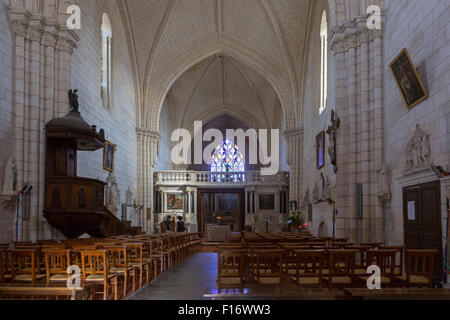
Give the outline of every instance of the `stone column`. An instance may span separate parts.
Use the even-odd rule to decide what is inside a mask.
[[[297,128],[290,130],[286,130],[284,134],[286,139],[287,149],[287,162],[290,167],[289,182],[290,187],[289,194],[289,201],[297,201],[299,207],[302,196],[302,182],[301,184],[302,176],[301,171],[303,159],[303,153],[302,155],[303,145],[303,128]]]
[[[53,118],[65,114],[68,110],[68,100],[67,93],[70,87],[70,63],[71,55],[78,39],[76,33],[66,28],[65,23],[60,24],[55,20],[58,15],[55,11],[55,4],[45,3],[41,6],[29,6],[21,1],[13,1],[8,8],[13,35],[13,71],[12,80],[14,88],[14,94],[15,156],[17,171],[17,188],[22,189],[24,183],[31,184],[29,219],[25,221],[20,221],[19,240],[32,240],[52,237],[51,229],[42,217],[42,211],[44,203],[45,169],[45,139],[44,124]],[[55,113],[55,105],[60,112]],[[59,3],[61,9],[63,1]],[[60,18],[65,18],[63,13]],[[15,235],[15,224],[13,226]]]
[[[39,179],[41,163],[44,163],[44,159],[40,154],[43,147],[39,143],[39,138],[42,131],[43,133],[43,126],[41,129],[40,116],[40,60],[41,56],[40,51],[40,45],[42,37],[42,28],[38,26],[31,26],[28,28],[27,39],[29,50],[29,54],[27,63],[28,67],[25,68],[29,81],[28,104],[28,127],[25,132],[27,145],[28,162],[24,166],[27,178],[26,182],[30,183],[33,187],[30,194],[30,206],[29,219],[24,223],[24,227],[28,232],[28,240],[37,240],[39,237],[39,223],[41,216],[40,211],[43,207],[43,203],[39,201],[39,193],[43,194],[43,187],[44,181]]]
[[[60,117],[64,116],[69,111],[69,107],[67,94],[70,89],[71,56],[71,55],[76,44],[71,40],[67,38],[62,36],[58,36],[57,38],[55,59],[56,69],[56,75],[57,79],[56,86],[56,109],[55,116]]]
[[[17,173],[17,188],[21,189],[24,182],[24,131],[25,105],[25,38],[28,26],[23,21],[14,20],[11,24],[14,35],[14,51],[13,55],[14,63],[14,78],[12,79],[15,90],[14,95],[14,114],[15,136],[15,157]],[[16,235],[16,231],[15,220],[14,218],[13,231],[14,238]],[[21,221],[19,221],[19,231],[21,225]]]
[[[382,30],[371,30],[367,29],[365,18],[361,17],[345,23],[340,27],[333,29],[330,38],[331,45],[335,58],[336,112],[341,121],[341,127],[337,133],[337,166],[338,170],[336,176],[336,207],[339,213],[336,219],[336,237],[347,237],[354,241],[366,242],[373,241],[384,241],[383,222],[384,209],[377,199],[377,176],[376,171],[377,163],[383,161],[383,108],[382,81],[383,74],[382,61]],[[362,184],[362,218],[358,217],[357,199],[356,188],[357,184]]]
[[[153,176],[158,154],[160,137],[159,133],[153,132],[144,128],[138,128],[137,131],[138,153],[138,189],[137,196],[139,203],[144,206],[145,224],[143,227],[144,231],[149,232],[154,232],[155,228],[154,209]],[[147,209],[150,208],[152,213],[150,217],[147,216]]]

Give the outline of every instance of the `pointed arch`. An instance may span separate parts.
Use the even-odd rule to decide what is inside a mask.
[[[192,43],[188,47],[173,53],[160,64],[152,77],[154,80],[147,89],[147,94],[145,98],[145,107],[141,115],[143,124],[148,128],[154,130],[159,127],[159,123],[160,111],[167,93],[175,81],[186,71],[194,65],[212,55],[217,54],[221,54],[226,55],[248,66],[257,72],[267,80],[272,86],[277,94],[284,112],[287,129],[295,126],[295,100],[290,81],[284,75],[284,67],[270,62],[262,56],[237,40],[226,36],[218,37],[213,35],[202,38]]]

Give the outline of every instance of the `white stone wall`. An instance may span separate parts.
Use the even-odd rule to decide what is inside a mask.
[[[304,131],[304,136],[302,178],[302,196],[303,198],[308,188],[309,194],[309,202],[313,203],[312,192],[316,181],[320,180],[320,173],[329,178],[331,185],[335,185],[335,176],[327,150],[329,141],[327,134],[325,140],[325,168],[318,170],[316,164],[316,136],[322,131],[326,132],[330,122],[331,111],[334,109],[334,76],[333,72],[334,68],[334,61],[333,56],[329,51],[328,56],[328,87],[327,104],[325,110],[319,115],[320,97],[320,82],[321,62],[320,54],[321,50],[320,35],[320,28],[323,10],[327,11],[328,33],[331,29],[327,1],[321,0],[316,3],[313,14],[308,48],[305,79],[304,102],[304,106],[302,116],[302,120]],[[313,210],[312,221],[308,223],[310,229],[316,236],[320,225],[323,221],[329,228],[330,236],[332,233],[332,207],[327,203],[313,204]],[[302,209],[303,218],[307,221],[308,215],[307,208]]]
[[[117,180],[120,193],[120,201],[124,204],[126,192],[129,186],[133,190],[137,188],[137,150],[135,92],[126,36],[116,1],[102,0],[97,1],[83,0],[79,3],[82,15],[81,29],[79,33],[80,39],[72,57],[71,74],[71,87],[78,89],[81,116],[91,125],[97,125],[97,129],[104,128],[106,139],[117,145],[117,151],[115,155],[114,174]],[[109,109],[103,108],[100,93],[101,43],[101,26],[103,13],[107,13],[110,19],[112,27],[112,90],[111,105]],[[93,152],[80,152],[78,159],[78,175],[106,181],[108,172],[103,170],[103,149]]]
[[[391,210],[387,214],[386,229],[387,241],[394,243],[403,243],[403,221],[401,188],[398,179],[402,176],[406,143],[413,136],[416,124],[420,124],[423,130],[430,135],[432,158],[433,163],[439,165],[450,165],[450,13],[450,2],[438,0],[427,1],[415,0],[401,1],[391,0],[386,2],[386,29],[384,38],[385,44],[384,92],[385,110],[384,124],[385,130],[385,154],[386,162],[392,171],[393,181],[391,187],[394,196]],[[429,94],[429,98],[416,106],[412,110],[408,110],[402,99],[400,92],[389,69],[389,64],[399,53],[403,48],[407,49]],[[443,216],[445,213],[445,196],[441,196]],[[413,185],[422,182],[419,177],[408,182]],[[443,219],[443,231],[445,236],[445,220]]]
[[[12,56],[12,36],[9,18],[5,7],[9,4],[10,0],[2,0],[0,3],[0,115],[0,190],[3,186],[3,182],[5,166],[14,149],[14,133],[12,99]],[[5,207],[0,204],[0,243],[10,241],[13,236],[13,231],[14,211],[13,207]]]
[[[171,137],[172,132],[171,123],[170,113],[169,106],[167,100],[166,100],[161,110],[160,116],[159,129],[160,138],[158,158],[155,166],[154,171],[165,170],[172,170],[171,151],[171,144],[172,146]]]

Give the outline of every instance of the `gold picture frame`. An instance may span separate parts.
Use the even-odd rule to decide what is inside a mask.
[[[316,137],[316,165],[317,169],[322,169],[325,165],[325,131],[321,131]]]
[[[418,104],[428,98],[428,93],[416,69],[406,48],[404,48],[390,64],[389,66],[400,92],[403,100],[409,110]]]
[[[183,210],[184,204],[184,197],[183,193],[166,193],[166,211],[172,211],[170,212]]]
[[[108,141],[107,140],[104,147],[103,162],[103,169],[110,172],[113,172],[114,168],[114,160],[116,148],[116,145],[115,145]]]

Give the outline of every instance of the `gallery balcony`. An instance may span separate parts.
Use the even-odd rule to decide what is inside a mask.
[[[279,171],[278,174],[269,176],[263,176],[260,171],[232,172],[222,172],[196,171],[185,171],[169,170],[167,171],[157,171],[154,175],[155,181],[154,179],[155,186],[183,186],[187,185],[197,187],[219,185],[222,187],[242,187],[254,185],[288,185],[289,179],[289,172]]]

